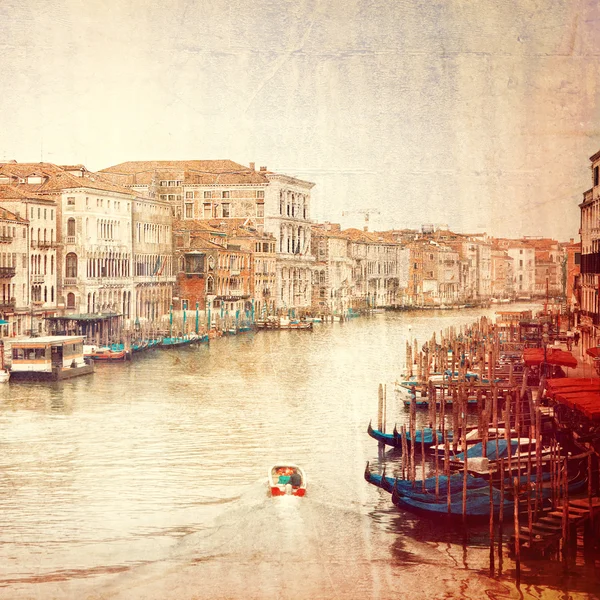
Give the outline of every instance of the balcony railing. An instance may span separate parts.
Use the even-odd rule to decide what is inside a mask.
[[[47,249],[56,248],[57,246],[57,242],[53,241],[48,241],[44,240],[42,241],[38,241],[38,248],[43,249]]]
[[[0,243],[10,243],[13,241],[14,237],[12,236],[8,236],[0,235]]]
[[[75,244],[76,242],[76,237],[74,236],[66,236],[66,243],[69,244]]]
[[[43,284],[44,282],[44,275],[40,274],[34,274],[36,275],[32,275],[31,278],[33,284]]]
[[[13,298],[4,298],[0,299],[0,310],[7,310],[14,309],[16,305],[16,300],[13,296]]]
[[[16,269],[13,267],[0,267],[0,279],[10,278],[14,277],[16,273]]]
[[[77,277],[65,277],[63,280],[63,284],[66,286],[73,286],[77,285]]]

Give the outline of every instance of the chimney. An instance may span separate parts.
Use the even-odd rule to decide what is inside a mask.
[[[255,171],[255,164],[254,162],[250,162],[249,165],[250,170]]]
[[[265,172],[267,171],[267,167],[265,166],[260,166],[260,172]]]

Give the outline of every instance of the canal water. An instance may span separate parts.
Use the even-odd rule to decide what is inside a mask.
[[[489,311],[463,310],[434,312],[390,312],[341,323],[316,325],[314,331],[267,331],[218,339],[197,348],[149,352],[127,364],[99,364],[94,375],[52,384],[10,384],[0,387],[0,598],[136,599],[299,598],[305,599],[470,598],[592,598],[597,582],[592,573],[556,574],[555,565],[524,566],[522,597],[514,586],[514,563],[505,555],[502,576],[490,579],[487,526],[468,530],[394,509],[389,495],[363,481],[365,463],[398,465],[398,456],[389,452],[382,456],[366,431],[369,420],[377,421],[377,385],[388,385],[388,427],[407,421],[406,409],[394,400],[392,384],[403,372],[406,340],[415,337],[422,342],[449,325],[468,324]],[[309,480],[307,497],[270,498],[265,479],[270,464],[287,459],[304,466]]]

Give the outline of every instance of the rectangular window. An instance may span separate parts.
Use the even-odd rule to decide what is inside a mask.
[[[204,197],[205,199],[209,199],[212,198],[212,192],[210,191],[204,191]]]
[[[224,199],[226,199],[230,198],[230,192],[228,191],[222,191],[222,195],[220,196]]]
[[[194,195],[194,192],[192,191],[186,191],[185,195],[186,199],[193,199]]]
[[[212,218],[212,204],[208,203],[204,203],[203,208],[203,218],[208,219]]]
[[[68,197],[67,200],[67,205],[75,205],[75,197]],[[39,218],[39,215],[38,216]]]
[[[169,194],[168,197],[168,201],[173,202],[175,201],[175,195]]]
[[[227,203],[223,203],[222,206],[222,217],[224,218],[228,218],[230,215],[230,205]]]
[[[191,219],[192,217],[193,219],[193,204],[191,203],[186,203],[185,206],[185,218]]]
[[[257,190],[256,194],[256,198],[264,198],[264,190]]]
[[[600,182],[600,174],[599,170],[600,168],[599,166],[595,166],[594,169],[594,186],[598,186]]]
[[[256,208],[256,216],[260,218],[264,217],[264,203],[257,203]]]

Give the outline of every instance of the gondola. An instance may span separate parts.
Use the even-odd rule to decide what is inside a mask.
[[[370,472],[368,461],[364,473],[365,480],[374,485],[392,493],[395,485],[397,493],[401,495],[424,494],[435,494],[436,486],[436,477],[430,477],[425,479],[425,492],[423,492],[423,481],[419,480],[415,481],[414,487],[412,482],[408,480],[400,480],[396,478],[386,476],[385,467],[382,475]],[[457,473],[448,477],[444,475],[439,475],[437,479],[438,480],[439,494],[446,496],[448,485],[450,485],[450,494],[463,490],[463,473]],[[489,481],[467,474],[467,489],[476,489],[484,487],[489,487]]]
[[[367,431],[368,434],[376,440],[392,447],[401,447],[402,443],[402,437],[395,426],[392,434],[388,434],[372,428],[372,422],[370,422]],[[434,437],[434,430],[430,428],[416,430],[415,435],[416,449],[420,449],[423,441],[423,445],[427,448],[431,447],[436,441]],[[437,439],[437,443],[443,442],[443,437],[441,431],[437,431]],[[407,444],[411,445],[412,441],[411,434],[407,430],[406,435]]]
[[[198,336],[195,334],[187,334],[183,336],[173,337],[166,337],[161,341],[160,346],[163,348],[172,348],[186,346],[198,341]]]
[[[451,495],[449,506],[446,497],[440,494],[439,500],[435,501],[435,495],[430,499],[425,499],[399,494],[395,486],[392,492],[392,501],[395,506],[431,516],[447,515],[463,517],[463,501],[462,492]],[[501,498],[501,492],[493,487],[491,492],[492,502],[490,502],[490,491],[488,486],[474,489],[467,490],[464,517],[477,518],[489,517],[492,505],[495,516],[499,515],[501,509],[507,517],[514,509],[514,502],[505,497],[502,503]]]

